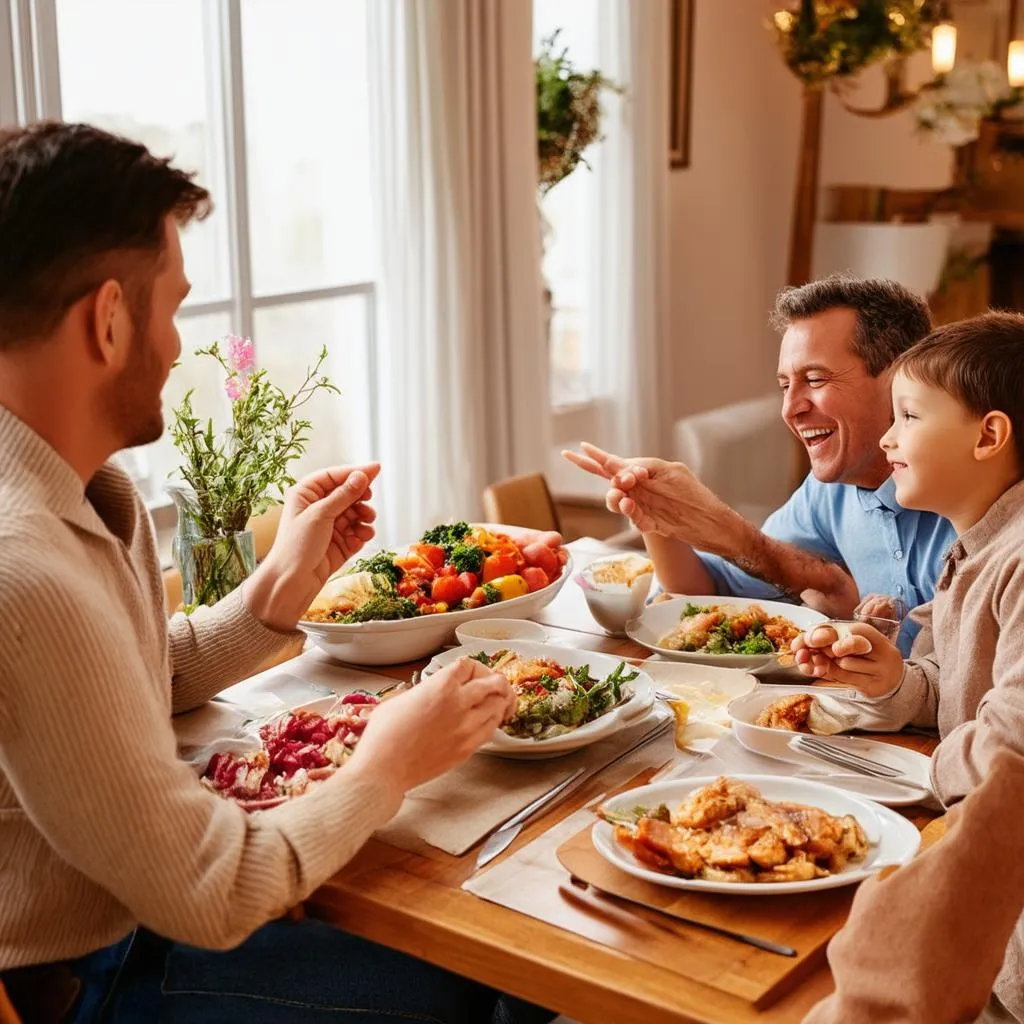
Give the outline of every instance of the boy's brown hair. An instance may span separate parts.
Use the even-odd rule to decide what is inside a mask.
[[[992,311],[938,328],[896,360],[894,369],[921,383],[935,387],[951,395],[979,418],[992,411],[1000,411],[1008,417],[1012,426],[1012,437],[1019,467],[1024,468],[1024,315],[1015,312]]]

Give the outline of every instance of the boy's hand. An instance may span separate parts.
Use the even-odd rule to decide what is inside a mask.
[[[870,698],[882,697],[894,691],[901,682],[904,664],[901,652],[872,626],[862,623],[840,624],[822,624],[792,640],[791,649],[795,652],[796,662],[802,674],[848,685]]]

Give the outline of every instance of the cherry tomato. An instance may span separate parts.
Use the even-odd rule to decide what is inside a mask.
[[[432,601],[446,603],[449,607],[458,603],[470,595],[471,591],[466,585],[464,581],[457,576],[440,576],[434,581],[431,591]]]
[[[477,587],[479,582],[477,574],[467,571],[458,575],[458,578],[463,581],[467,588],[467,593],[471,594]]]
[[[445,564],[445,552],[444,548],[438,545],[426,544],[425,543],[412,545],[409,550],[414,554],[426,560],[433,566],[435,570],[440,569]]]
[[[550,579],[559,576],[560,566],[558,556],[554,549],[545,544],[539,543],[533,543],[523,548],[523,555],[528,565],[541,568]]]
[[[544,588],[550,583],[547,575],[543,569],[537,566],[529,566],[521,571],[521,575],[526,582],[530,593]]]
[[[483,562],[482,581],[486,583],[503,576],[516,574],[518,567],[515,559],[510,553],[502,551],[488,556]]]

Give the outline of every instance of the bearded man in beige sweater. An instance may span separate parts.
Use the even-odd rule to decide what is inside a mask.
[[[330,574],[372,537],[371,487],[378,465],[332,468],[306,478],[288,492],[274,549],[246,584],[211,610],[166,620],[160,569],[144,505],[126,475],[108,460],[117,450],[156,441],[163,429],[160,392],[181,348],[173,318],[188,290],[178,228],[207,214],[211,198],[192,179],[138,145],[83,125],[44,124],[0,133],[0,688],[0,976],[25,1020],[165,1020],[481,1021],[490,1019],[499,997],[481,986],[314,922],[269,924],[343,867],[374,830],[394,816],[406,791],[468,758],[510,711],[513,697],[504,678],[466,660],[377,709],[346,768],[294,802],[254,815],[202,788],[190,768],[177,757],[171,714],[198,706],[295,640],[297,620]]]

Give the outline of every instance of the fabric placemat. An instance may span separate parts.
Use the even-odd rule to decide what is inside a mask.
[[[460,766],[409,793],[397,816],[376,837],[403,849],[418,851],[426,844],[460,857],[498,826],[581,766],[586,770],[579,784],[598,772],[667,713],[657,706],[647,717],[608,738],[564,756],[545,760],[518,760],[479,753]],[[609,774],[609,782],[635,774],[638,765],[660,766],[672,758],[675,751],[671,731],[645,745],[618,763]]]

